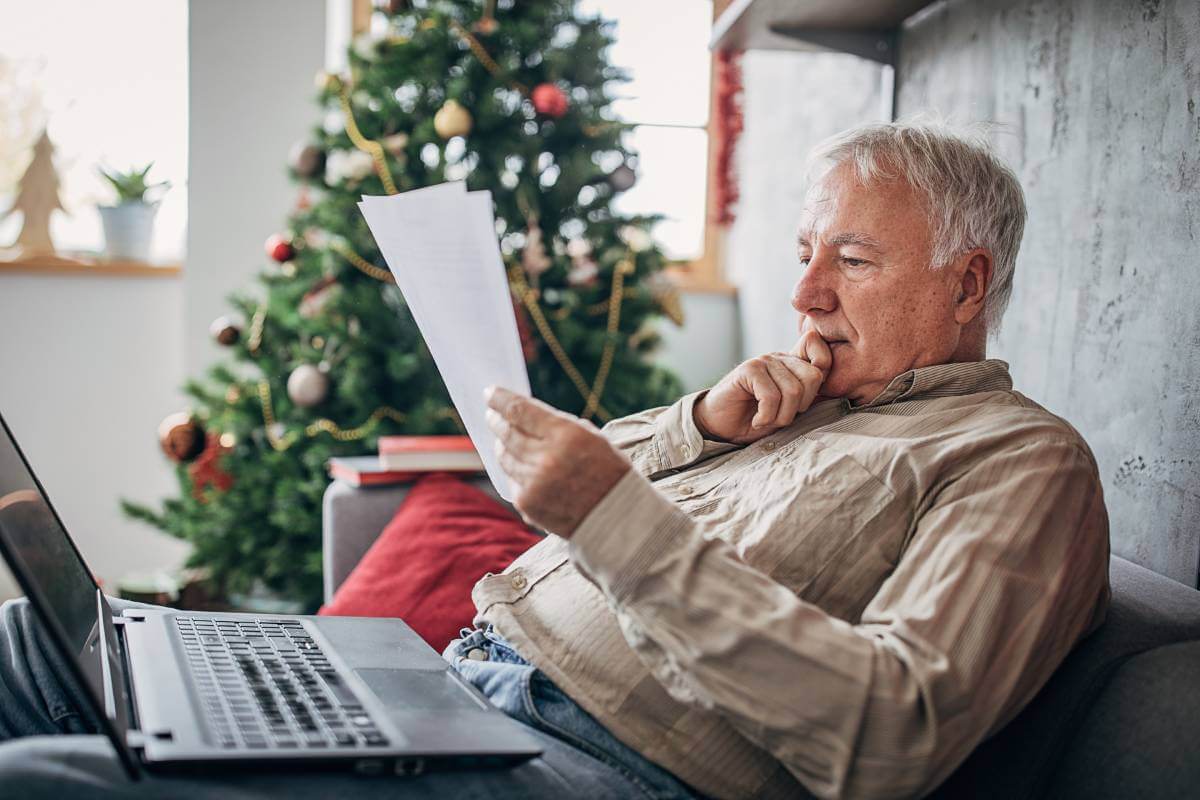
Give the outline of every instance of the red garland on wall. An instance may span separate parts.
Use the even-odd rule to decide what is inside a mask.
[[[741,51],[723,50],[716,55],[716,68],[715,113],[713,122],[716,152],[713,222],[722,225],[730,225],[735,219],[733,208],[739,197],[734,165],[737,141],[743,129]]]

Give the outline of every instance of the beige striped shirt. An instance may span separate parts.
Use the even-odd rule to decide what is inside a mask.
[[[747,447],[703,441],[691,415],[697,396],[609,423],[604,432],[635,465],[579,526],[570,543],[552,535],[519,558],[504,574],[481,579],[472,593],[480,615],[621,740],[706,794],[723,798],[764,797],[915,797],[930,791],[1032,698],[1076,642],[1102,620],[1107,604],[1108,520],[1094,458],[1080,435],[1067,423],[1013,390],[1006,363],[996,360],[922,368],[900,375],[872,402],[856,407],[843,400],[820,401],[789,426]]]

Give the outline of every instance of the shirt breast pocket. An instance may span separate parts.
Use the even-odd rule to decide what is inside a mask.
[[[739,479],[738,493],[745,499],[731,506],[733,513],[714,510],[710,515],[724,516],[741,558],[810,602],[822,601],[831,611],[846,610],[839,607],[863,594],[864,581],[878,586],[896,565],[903,540],[905,525],[897,533],[887,512],[896,499],[891,488],[850,455],[814,439],[801,437],[789,443]]]

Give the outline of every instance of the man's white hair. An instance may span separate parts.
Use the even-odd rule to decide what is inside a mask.
[[[809,158],[810,181],[815,181],[835,167],[848,162],[863,184],[903,179],[920,195],[930,216],[933,247],[931,267],[941,268],[963,253],[976,248],[986,248],[992,255],[993,271],[985,299],[985,325],[994,334],[1011,297],[1013,276],[1026,218],[1024,194],[1015,173],[995,155],[983,134],[955,130],[945,123],[913,120],[859,125],[818,143]]]

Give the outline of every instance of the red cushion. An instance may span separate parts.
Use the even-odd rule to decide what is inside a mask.
[[[487,572],[499,572],[539,540],[511,511],[480,490],[446,474],[431,474],[417,481],[385,529],[319,615],[400,617],[439,652],[472,620],[475,610],[469,594],[474,583]]]

